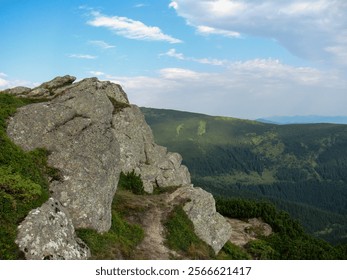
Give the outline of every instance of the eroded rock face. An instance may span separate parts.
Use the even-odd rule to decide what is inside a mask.
[[[26,259],[33,260],[41,260],[45,259],[58,260],[80,260],[87,259],[90,255],[90,251],[83,241],[76,237],[74,229],[69,215],[61,204],[56,200],[51,198],[39,208],[32,210],[18,228],[18,233],[16,241],[20,249],[24,252]]]
[[[145,191],[151,193],[154,187],[183,186],[191,185],[190,175],[188,169],[183,165],[181,165],[182,157],[176,153],[167,152],[166,148],[155,144],[152,132],[145,120],[143,114],[137,106],[133,105],[125,109],[114,115],[112,123],[116,133],[118,141],[120,145],[121,156],[120,160],[123,172],[129,172],[133,170],[138,174],[140,174],[144,184]]]
[[[193,223],[195,232],[199,238],[212,247],[216,254],[217,254],[224,245],[229,239],[232,232],[232,228],[225,218],[216,211],[215,202],[213,195],[199,188],[197,188],[190,186],[180,188],[170,195],[169,200],[170,201],[177,199],[183,200],[187,200],[183,208],[189,218]]]
[[[63,89],[64,93],[47,102],[33,104],[20,108],[15,115],[9,121],[7,131],[10,138],[18,145],[27,150],[32,150],[36,148],[46,148],[50,153],[48,160],[49,165],[60,170],[61,174],[60,180],[52,181],[50,185],[51,196],[60,201],[70,214],[75,227],[92,228],[100,232],[107,231],[111,225],[111,205],[117,186],[120,172],[119,157],[119,145],[115,136],[115,132],[111,125],[114,108],[113,101],[127,102],[127,97],[117,86],[108,82],[100,82],[96,78],[86,79],[80,82],[67,86],[73,79],[68,77],[60,82],[56,77],[52,82],[44,83],[42,89],[48,88],[55,94]],[[64,88],[56,88],[61,84]]]

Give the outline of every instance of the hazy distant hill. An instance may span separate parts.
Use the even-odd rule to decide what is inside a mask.
[[[264,123],[281,124],[301,124],[320,123],[324,123],[343,124],[347,124],[347,116],[326,116],[310,115],[308,116],[276,116],[268,117],[257,119],[257,121],[264,122]]]
[[[260,198],[269,199],[282,208],[288,211],[295,217],[301,220],[309,231],[326,239],[333,242],[346,238],[347,232],[347,126],[338,124],[316,124],[278,125],[226,117],[218,117],[179,111],[141,108],[154,133],[156,142],[182,154],[185,163],[189,168],[194,183],[218,195]]]

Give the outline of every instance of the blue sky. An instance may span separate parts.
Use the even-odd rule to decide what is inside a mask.
[[[104,0],[61,0],[57,1],[25,0],[0,0],[0,89],[21,85],[34,87],[57,76],[69,74],[81,79],[96,76],[101,80],[110,80],[122,85],[132,103],[142,106],[174,109],[251,119],[276,115],[346,115],[347,93],[347,2],[343,0],[176,0],[140,0],[136,1]]]

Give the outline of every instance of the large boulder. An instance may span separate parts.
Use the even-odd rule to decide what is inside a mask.
[[[83,241],[76,237],[74,229],[69,215],[61,204],[56,200],[51,198],[39,208],[30,211],[26,218],[18,227],[18,233],[16,241],[20,249],[24,252],[26,259],[33,260],[41,260],[45,259],[56,260],[80,260],[87,259],[90,255],[89,248],[85,245]]]
[[[223,216],[216,212],[215,201],[212,195],[202,189],[191,186],[187,186],[178,189],[168,197],[168,202],[179,200],[185,202],[183,208],[189,218],[193,223],[195,232],[198,237],[212,247],[216,255],[230,238],[232,231],[231,226]]]
[[[151,193],[154,187],[158,187],[163,188],[171,186],[186,186],[191,184],[190,175],[188,170],[183,164],[181,166],[182,158],[179,154],[168,152],[166,148],[155,144],[152,132],[145,120],[143,114],[137,106],[132,105],[125,108],[113,116],[113,126],[116,131],[117,138],[120,145],[120,159],[121,167],[123,172],[129,172],[133,170],[138,174],[140,174],[144,184],[145,191]]]
[[[50,186],[51,196],[60,201],[70,214],[75,227],[92,228],[100,232],[106,232],[111,227],[111,205],[118,182],[120,170],[119,160],[120,156],[119,146],[115,135],[115,131],[112,127],[112,119],[115,102],[127,102],[127,98],[124,92],[120,90],[119,86],[106,82],[100,82],[96,78],[86,79],[66,87],[73,79],[66,78],[59,83],[59,79],[43,84],[42,89],[46,88],[53,91],[53,94],[60,93],[55,98],[47,102],[33,104],[20,108],[17,112],[9,121],[7,131],[10,138],[18,145],[27,150],[32,150],[36,148],[44,148],[49,151],[48,164],[60,170],[60,179],[51,181]],[[59,84],[63,86],[64,94],[60,94],[62,88],[57,88]]]

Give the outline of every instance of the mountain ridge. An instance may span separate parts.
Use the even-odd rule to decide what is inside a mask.
[[[320,123],[341,124],[347,124],[347,116],[331,116],[311,115],[297,115],[293,116],[280,116],[264,117],[256,119],[256,121],[267,123],[277,124],[281,125],[286,124],[307,124]]]
[[[166,146],[172,151],[177,151],[183,155],[184,163],[189,167],[194,184],[203,186],[209,191],[216,195],[266,198],[290,212],[307,225],[307,229],[313,234],[324,232],[324,222],[316,220],[316,228],[312,227],[313,223],[305,215],[311,215],[314,208],[320,211],[330,212],[333,218],[330,223],[327,215],[324,219],[327,228],[334,227],[334,222],[343,228],[343,232],[347,230],[345,222],[341,222],[346,215],[347,187],[346,161],[347,157],[344,147],[347,143],[347,126],[342,124],[301,124],[279,125],[239,119],[219,117],[169,110],[142,108],[146,118],[152,129],[157,142]],[[299,212],[292,210],[288,207],[287,202],[292,203],[294,209],[299,204],[309,206],[300,217]],[[332,234],[322,237],[333,242],[338,242]],[[345,236],[339,228],[340,236]],[[343,216],[338,218],[335,214]]]

